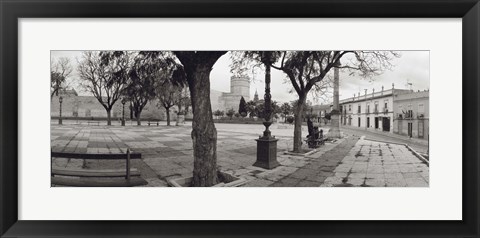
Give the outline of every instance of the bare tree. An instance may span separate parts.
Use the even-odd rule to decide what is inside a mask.
[[[176,85],[169,80],[165,80],[162,84],[157,87],[157,96],[160,102],[160,105],[165,108],[166,112],[167,120],[167,124],[169,127],[171,123],[170,120],[170,109],[174,106],[180,103],[182,96],[182,87],[177,85]]]
[[[210,73],[214,64],[227,51],[175,51],[174,53],[180,61],[184,67],[188,84],[190,91],[193,112],[192,135],[194,154],[194,166],[192,186],[201,187],[212,186],[218,182],[216,145],[217,141],[217,132],[213,120],[210,97]]]
[[[168,65],[173,64],[173,61],[167,62],[163,57],[159,57],[159,52],[140,52],[134,57],[134,62],[129,72],[129,76],[128,85],[125,89],[125,95],[130,100],[134,116],[137,120],[137,125],[141,125],[141,113],[148,102],[157,96],[157,89],[159,86],[160,80],[163,80],[162,75],[166,73],[162,72],[168,69]]]
[[[51,62],[51,99],[54,95],[58,96],[58,93],[61,88],[65,88],[66,86],[67,79],[71,74],[73,70],[72,65],[71,67],[70,59],[66,57],[61,57],[57,59],[59,60],[52,59]]]
[[[131,61],[130,57],[131,53],[120,51],[85,51],[82,55],[81,59],[78,63],[78,67],[77,69],[80,79],[83,80],[82,84],[85,89],[93,94],[93,95],[105,109],[107,113],[107,125],[111,125],[111,111],[115,103],[119,100],[127,85],[128,73]]]

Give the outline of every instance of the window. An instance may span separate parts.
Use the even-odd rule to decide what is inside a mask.
[[[362,106],[358,105],[358,113],[361,113],[361,107]]]
[[[425,104],[421,103],[419,104],[418,105],[418,113],[423,114],[425,113],[424,105]]]
[[[413,115],[412,104],[409,104],[408,107],[407,113],[408,117],[407,115],[408,118],[413,118]]]
[[[349,110],[351,113],[351,105],[349,105]]]
[[[375,101],[375,108],[374,109],[375,113],[378,113],[378,101]]]
[[[366,112],[367,114],[370,113],[370,106],[371,105],[367,104],[367,108]]]
[[[407,118],[413,118],[413,111],[412,110],[408,110],[407,113]]]

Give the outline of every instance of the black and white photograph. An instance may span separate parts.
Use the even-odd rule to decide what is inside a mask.
[[[426,50],[400,50],[256,51],[242,50],[220,51],[157,51],[120,49],[116,50],[50,50],[50,105],[51,187],[320,187],[325,190],[334,187],[429,187],[429,139],[430,52]]]
[[[0,77],[0,237],[99,237],[379,237],[477,237],[479,232],[479,118],[480,0],[379,1],[317,0],[298,1],[286,0],[259,1],[71,0],[0,1],[1,72]]]

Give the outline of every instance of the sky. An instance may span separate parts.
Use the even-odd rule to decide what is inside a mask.
[[[429,63],[429,51],[397,51],[401,54],[399,58],[395,58],[391,61],[393,65],[392,69],[384,71],[381,75],[366,79],[353,75],[353,76],[347,71],[340,71],[340,99],[349,98],[360,92],[363,96],[366,88],[370,94],[374,88],[375,92],[379,92],[383,85],[385,90],[392,88],[392,83],[395,83],[395,88],[400,89],[429,90],[430,82]],[[230,92],[230,78],[232,75],[230,68],[231,61],[229,52],[220,58],[214,65],[210,75],[211,85],[211,89],[223,92]],[[275,69],[271,69],[271,88],[272,100],[280,102],[289,102],[294,100],[298,97],[295,92],[289,93],[292,88],[284,73]],[[83,91],[78,85],[78,74],[76,73],[77,59],[80,59],[82,51],[52,51],[51,56],[53,60],[62,57],[68,57],[72,63],[73,71],[70,77],[70,87],[73,87],[81,95],[88,95],[88,93]],[[264,73],[263,69],[257,68],[254,73],[250,73],[251,80],[250,91],[250,96],[252,100],[256,89],[258,92],[259,98],[263,98],[265,85],[264,84]],[[331,102],[330,97],[326,99],[316,98],[313,94],[306,98],[315,104],[327,103]]]

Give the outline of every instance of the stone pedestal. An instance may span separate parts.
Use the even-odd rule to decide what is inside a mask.
[[[125,126],[125,120],[123,118],[121,121],[121,126]]]
[[[339,119],[339,115],[337,114],[335,114],[331,116],[331,127],[328,133],[328,137],[331,138],[341,138],[341,135],[339,127],[340,123]]]
[[[273,123],[269,121],[262,123],[266,126],[266,130],[263,132],[263,136],[256,139],[257,143],[257,161],[252,165],[266,169],[272,169],[280,165],[277,159],[277,141],[279,140],[271,136],[271,132],[269,130],[269,126]]]
[[[264,138],[260,137],[259,139],[256,139],[257,143],[257,159],[255,163],[252,165],[255,166],[260,167],[266,169],[272,169],[280,165],[277,160],[277,143],[278,139],[272,138]]]
[[[61,125],[63,124],[63,122],[62,118],[59,118],[58,124]]]

